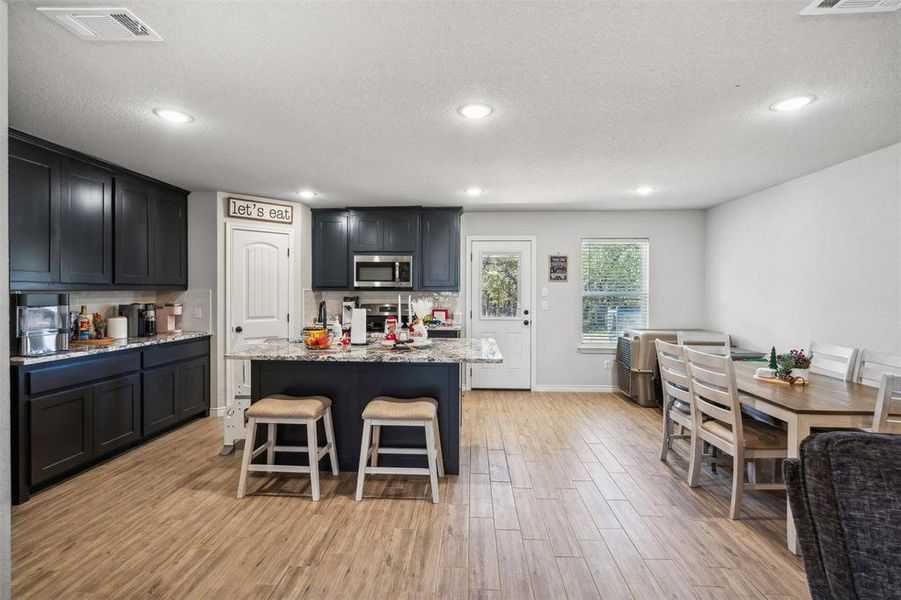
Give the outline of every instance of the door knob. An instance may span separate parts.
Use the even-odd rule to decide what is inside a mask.
[[[530,313],[528,309],[526,309],[522,312],[524,312],[524,315],[529,315]]]
[[[236,333],[241,333],[243,332],[243,328],[241,326],[238,326],[234,328]]]
[[[524,325],[528,326],[530,323],[530,321],[528,320],[524,320],[523,323]]]

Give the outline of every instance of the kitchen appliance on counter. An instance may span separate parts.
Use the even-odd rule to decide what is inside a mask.
[[[342,304],[342,315],[341,322],[344,327],[349,327],[352,321],[353,311],[355,308],[359,308],[359,296],[344,296]]]
[[[384,288],[389,289],[412,288],[413,259],[412,255],[373,255],[355,254],[353,260],[353,276],[355,288]]]
[[[156,309],[155,305],[151,303],[144,304],[144,306],[140,314],[143,325],[143,331],[139,332],[139,336],[150,337],[157,335],[156,313]]]
[[[136,303],[119,305],[118,315],[127,318],[127,336],[131,338],[138,337],[143,330],[141,315],[143,305]]]
[[[35,356],[68,350],[69,346],[69,294],[44,294],[24,293],[26,294],[11,294],[11,329],[15,334],[11,347],[11,353],[24,356]]]
[[[181,333],[181,329],[178,322],[177,318],[183,315],[183,306],[179,304],[167,304],[156,309],[156,325],[157,333]]]

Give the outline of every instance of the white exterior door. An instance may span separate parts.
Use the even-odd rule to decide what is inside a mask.
[[[531,241],[473,241],[471,248],[470,283],[472,316],[470,320],[471,336],[475,338],[494,337],[504,357],[503,364],[472,364],[471,388],[531,389],[531,352],[532,288]]]
[[[289,334],[290,280],[290,235],[286,232],[237,228],[231,231],[231,253],[229,287],[229,335],[230,347],[273,337],[287,338]]]

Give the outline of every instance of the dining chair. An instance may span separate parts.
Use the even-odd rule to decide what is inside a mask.
[[[697,487],[702,463],[704,458],[702,444],[705,442],[733,457],[732,489],[729,515],[732,520],[739,517],[744,489],[759,490],[777,490],[785,488],[782,483],[745,482],[746,461],[758,459],[784,459],[787,455],[787,435],[784,430],[743,416],[732,357],[705,353],[689,348],[684,349],[687,370],[693,422],[692,453],[689,476],[689,487]]]
[[[810,345],[810,351],[811,361],[810,372],[846,381],[851,380],[856,362],[858,350],[854,348],[838,346],[813,341]]]
[[[663,433],[660,460],[665,461],[671,448],[673,439],[691,439],[691,434],[685,435],[685,431],[693,431],[693,423],[691,415],[691,401],[688,389],[688,379],[684,355],[684,350],[682,346],[657,339],[656,346],[663,399]],[[679,427],[678,435],[674,430],[675,426]]]
[[[874,387],[879,387],[882,381],[882,376],[886,373],[896,375],[901,375],[901,356],[884,353],[880,353],[862,349],[859,353],[854,378],[855,382]]]
[[[879,433],[890,433],[901,434],[901,374],[892,374],[886,373],[882,375],[880,387],[874,412],[872,432]]]

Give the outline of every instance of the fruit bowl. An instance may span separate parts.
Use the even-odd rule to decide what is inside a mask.
[[[330,341],[327,329],[319,327],[309,327],[303,329],[303,343],[307,348],[317,350],[328,349],[330,346]]]

